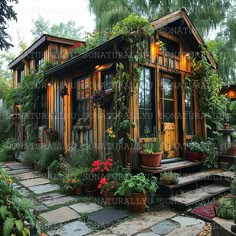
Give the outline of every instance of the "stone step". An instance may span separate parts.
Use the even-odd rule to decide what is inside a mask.
[[[170,202],[174,205],[182,205],[186,207],[188,207],[196,203],[206,200],[225,192],[229,191],[230,187],[228,186],[221,185],[215,184],[211,184],[206,186],[205,186],[192,191],[186,192],[182,194],[169,198]]]

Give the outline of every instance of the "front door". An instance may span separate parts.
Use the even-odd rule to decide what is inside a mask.
[[[161,119],[162,125],[161,123],[163,134],[163,148],[165,155],[166,158],[170,158],[177,157],[179,153],[178,152],[178,123],[177,90],[177,82],[175,77],[170,75],[164,74],[162,74],[161,79],[161,89],[160,93],[161,97]]]

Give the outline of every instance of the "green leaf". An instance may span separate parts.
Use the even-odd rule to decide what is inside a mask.
[[[4,223],[3,228],[3,236],[8,236],[10,235],[12,231],[14,226],[15,220],[14,218],[7,218]]]
[[[15,221],[15,224],[18,232],[20,233],[23,229],[24,225],[23,227],[23,223],[22,220],[19,220]]]

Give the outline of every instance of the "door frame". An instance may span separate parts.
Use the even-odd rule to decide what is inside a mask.
[[[174,117],[175,131],[175,135],[176,145],[180,144],[179,143],[179,120],[178,115],[179,117],[178,102],[178,93],[177,89],[178,81],[178,75],[166,73],[167,72],[160,72],[160,91],[159,89],[160,95],[160,119],[161,117],[160,123],[161,127],[161,134],[163,142],[164,140],[164,133],[163,135],[164,127],[164,114],[163,110],[164,106],[164,97],[163,99],[164,94],[161,90],[163,89],[163,79],[165,78],[170,79],[173,81],[174,85]],[[179,154],[179,148],[177,148],[175,152],[175,156],[176,158]],[[173,156],[172,158],[174,158]]]

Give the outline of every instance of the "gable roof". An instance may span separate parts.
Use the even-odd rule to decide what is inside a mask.
[[[73,46],[79,42],[84,43],[86,42],[76,40],[68,39],[60,37],[50,35],[46,34],[43,34],[40,38],[35,41],[32,45],[23,52],[16,58],[11,62],[9,64],[9,68],[11,69],[22,60],[28,56],[28,55],[41,46],[46,42],[53,42],[60,43]]]
[[[191,21],[185,8],[182,8],[182,9],[155,20],[151,22],[152,25],[155,31],[170,24],[178,20],[182,19],[185,23],[189,29],[193,37],[199,45],[203,46],[207,47],[206,46],[202,38],[195,27]],[[208,51],[207,50],[206,55],[209,61],[215,70],[217,68],[217,64],[211,53]]]

